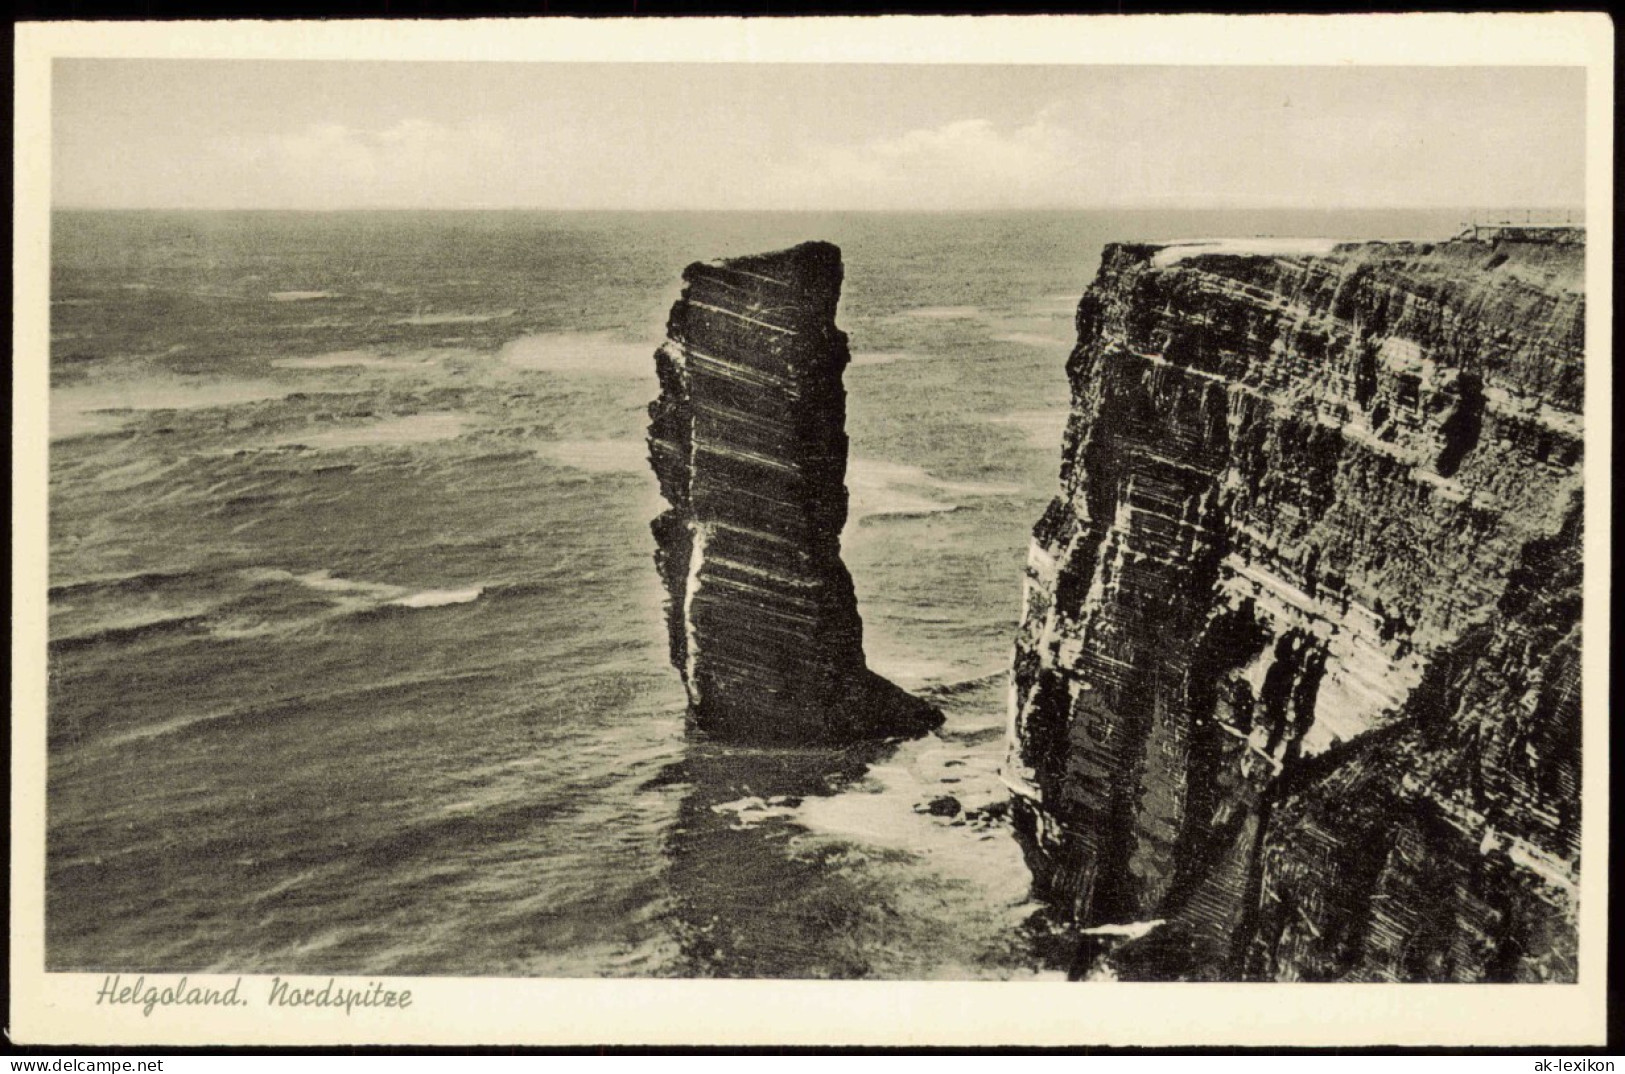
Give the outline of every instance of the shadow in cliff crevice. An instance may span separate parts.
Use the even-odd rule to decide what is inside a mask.
[[[1136,938],[1081,936],[1071,976],[1074,981],[1109,966],[1113,978],[1128,981],[1204,980],[1237,982],[1256,978],[1261,972],[1254,949],[1261,929],[1267,929],[1261,911],[1266,850],[1275,811],[1283,802],[1418,728],[1415,721],[1396,718],[1394,722],[1349,741],[1337,743],[1323,753],[1296,761],[1259,792],[1254,806],[1241,810],[1184,849],[1190,857],[1152,916],[1165,923]],[[1213,922],[1204,923],[1203,900],[1211,900],[1225,862],[1238,852],[1245,861],[1237,925],[1229,935],[1214,931]],[[1364,921],[1350,921],[1351,943],[1356,943]],[[1278,920],[1286,910],[1272,916]]]

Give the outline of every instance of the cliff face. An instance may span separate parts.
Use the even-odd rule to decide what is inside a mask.
[[[1079,307],[1060,493],[1035,528],[1013,670],[1009,763],[1015,821],[1039,889],[1087,925],[1165,921],[1111,956],[1124,977],[1436,980],[1573,979],[1573,892],[1578,866],[1580,532],[1583,370],[1583,245],[1498,239],[1449,243],[1113,245]]]
[[[834,324],[843,273],[839,249],[826,243],[807,243],[783,252],[688,266],[685,291],[670,313],[667,341],[655,355],[662,394],[650,405],[649,454],[669,509],[653,522],[657,566],[667,589],[671,660],[683,675],[694,725],[718,737],[754,741],[826,740],[922,731],[941,722],[937,712],[866,669],[852,580],[840,558],[839,537],[847,516],[844,369],[850,359],[845,335]]]

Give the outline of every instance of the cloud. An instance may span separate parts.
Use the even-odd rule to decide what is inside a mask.
[[[1078,136],[1054,120],[1048,108],[1024,124],[1002,127],[984,118],[967,118],[847,145],[806,146],[793,162],[771,169],[764,184],[763,200],[788,206],[852,206],[875,209],[1006,208],[1068,203],[1082,176],[1091,171]]]
[[[294,130],[227,138],[222,148],[222,169],[254,176],[249,184],[267,191],[299,191],[301,203],[320,207],[361,206],[372,207],[453,204],[472,198],[478,200],[491,166],[500,162],[510,140],[500,125],[477,119],[465,126],[451,126],[410,117],[385,128],[370,130],[325,121]]]
[[[1484,87],[1469,80],[1434,99],[1406,91],[1410,82],[1369,84],[1366,95],[1347,94],[1348,86],[1284,80],[1278,92],[1252,85],[1225,94],[1194,75],[1145,85],[1107,84],[1090,93],[1056,100],[1029,117],[1004,123],[972,116],[865,140],[802,145],[788,161],[766,167],[752,208],[960,209],[1262,206],[1288,208],[1550,204],[1581,201],[1583,192],[1577,116],[1541,100],[1509,103],[1496,82]]]
[[[1009,72],[966,71],[914,81],[900,72],[839,69],[791,78],[758,66],[678,78],[665,69],[573,65],[568,72],[484,73],[457,93],[419,73],[381,90],[375,73],[345,70],[348,82],[311,84],[283,65],[241,85],[204,71],[158,94],[147,66],[124,81],[92,83],[53,128],[53,183],[59,205],[229,208],[853,209],[946,210],[1264,205],[1277,207],[1497,205],[1578,201],[1583,194],[1583,118],[1576,81],[1533,72],[1425,70],[1351,71],[1186,68],[1053,70],[1021,80]]]

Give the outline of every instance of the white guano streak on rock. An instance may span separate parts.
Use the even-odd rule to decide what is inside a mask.
[[[699,636],[693,618],[693,608],[700,586],[702,565],[709,532],[703,524],[695,523],[692,527],[692,539],[684,597],[683,614],[686,662],[684,676],[692,704],[698,705],[701,699],[697,675]]]
[[[798,334],[792,329],[762,321],[739,312],[726,309],[695,300],[691,298],[687,300],[690,306],[746,322],[759,327],[787,336],[794,336]]]

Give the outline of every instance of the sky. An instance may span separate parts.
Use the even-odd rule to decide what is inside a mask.
[[[967,210],[1135,207],[1428,208],[1579,208],[1584,202],[1584,75],[1580,68],[657,64],[57,59],[53,72],[52,172],[54,205],[64,208],[323,209],[388,208]]]

